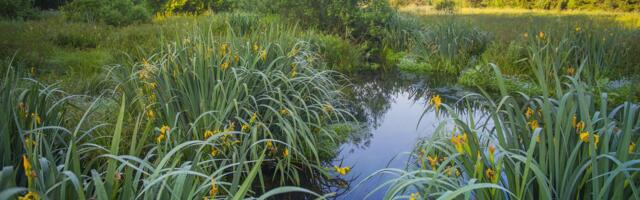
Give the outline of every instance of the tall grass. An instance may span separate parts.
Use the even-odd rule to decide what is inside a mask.
[[[449,112],[454,129],[446,129],[442,125],[431,139],[422,140],[412,153],[413,159],[406,169],[384,169],[377,173],[394,173],[399,177],[386,183],[391,186],[387,193],[386,200],[409,194],[447,199],[460,198],[501,199],[603,199],[640,198],[637,188],[637,168],[640,163],[635,145],[638,141],[638,105],[627,102],[613,107],[607,107],[607,93],[593,92],[582,78],[561,75],[552,65],[530,65],[536,81],[542,88],[541,96],[530,97],[521,93],[512,97],[508,91],[498,67],[494,66],[500,93],[498,97],[487,95],[472,95],[468,97],[483,97],[484,100],[475,102],[484,107],[485,117],[475,120],[472,115],[465,117]],[[451,109],[446,105],[433,101],[431,109]],[[535,57],[534,63],[543,63],[543,57]]]
[[[276,169],[291,176],[292,162],[303,162],[320,163],[319,154],[324,150],[315,148],[319,138],[331,139],[332,132],[327,126],[336,121],[346,121],[345,112],[339,109],[340,103],[339,87],[332,77],[338,75],[328,71],[317,71],[325,67],[320,66],[308,43],[303,42],[289,43],[292,38],[284,34],[283,27],[270,27],[264,32],[265,38],[241,38],[231,34],[219,38],[206,31],[202,32],[196,31],[181,41],[164,49],[161,53],[130,68],[120,68],[118,73],[123,77],[121,84],[131,93],[127,96],[145,96],[138,100],[141,110],[155,113],[170,125],[190,126],[189,135],[178,135],[176,140],[203,139],[205,131],[219,132],[226,130],[244,130],[252,135],[251,140],[274,139],[283,140],[287,145],[273,148],[276,157],[288,148],[291,156],[279,161]],[[263,41],[278,41],[281,43],[267,43]],[[304,160],[308,157],[298,155],[307,155],[311,160]]]
[[[548,13],[536,15],[522,14],[498,15],[480,14],[464,15],[428,15],[421,17],[414,16],[425,27],[421,30],[412,33],[414,38],[422,43],[405,51],[397,63],[400,69],[435,74],[444,72],[450,74],[459,75],[458,83],[471,87],[481,86],[491,92],[498,92],[497,82],[489,63],[496,63],[505,75],[505,82],[509,91],[521,91],[531,95],[541,95],[540,85],[536,83],[531,65],[542,65],[553,68],[558,74],[574,76],[582,66],[581,78],[600,92],[609,92],[612,96],[611,103],[620,103],[624,100],[637,99],[637,93],[627,89],[628,84],[618,88],[610,86],[619,80],[633,82],[636,78],[638,61],[637,56],[632,56],[632,52],[640,48],[635,40],[639,36],[636,30],[613,21],[606,16],[576,15],[556,15]],[[548,83],[548,87],[556,84]]]
[[[294,36],[300,33],[296,27],[276,24],[247,28],[232,26],[230,21],[224,32],[215,29],[216,25],[193,28],[179,40],[168,44],[157,52],[140,58],[132,54],[130,64],[108,67],[105,75],[114,86],[113,90],[104,90],[99,97],[71,96],[57,89],[30,79],[23,79],[10,63],[1,87],[3,119],[6,123],[2,123],[3,161],[1,199],[38,195],[43,198],[114,199],[144,198],[175,199],[240,199],[248,197],[265,198],[286,192],[303,192],[321,196],[306,189],[281,185],[294,185],[300,183],[302,175],[329,176],[321,163],[333,154],[335,145],[321,145],[337,143],[337,133],[331,126],[353,119],[342,109],[340,76],[337,72],[328,71],[311,44]]]
[[[409,53],[408,57],[413,57],[416,59],[409,63],[400,63],[399,67],[404,70],[417,71],[421,71],[431,73],[443,73],[453,75],[457,75],[465,69],[473,67],[479,62],[480,56],[484,53],[491,41],[491,37],[488,33],[468,24],[447,20],[445,22],[434,24],[415,32],[413,36],[414,40],[418,42],[412,49],[406,49]]]

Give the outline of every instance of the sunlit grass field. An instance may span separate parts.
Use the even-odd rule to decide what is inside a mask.
[[[483,18],[491,19],[491,17],[507,17],[504,19],[511,19],[508,17],[564,17],[579,16],[593,20],[599,21],[600,20],[620,23],[629,28],[640,28],[640,14],[636,13],[609,11],[605,11],[565,10],[550,10],[530,9],[508,8],[468,8],[459,8],[456,10],[456,14],[462,16],[473,16],[473,20],[486,21]],[[430,6],[423,6],[411,5],[409,6],[404,6],[398,9],[401,12],[409,13],[422,16],[435,17],[434,15],[446,15],[446,14],[436,10]],[[513,24],[520,23],[522,26],[523,21],[515,21],[505,20],[502,22],[515,23]],[[478,25],[482,25],[480,22]]]
[[[480,85],[487,90],[497,91],[496,82],[481,78],[491,76],[489,64],[496,64],[507,78],[507,86],[513,91],[522,91],[528,94],[540,94],[541,89],[522,82],[534,83],[530,67],[533,56],[541,56],[550,64],[557,65],[559,73],[567,73],[578,68],[582,65],[594,65],[586,69],[599,69],[587,79],[595,86],[603,86],[619,80],[633,82],[638,80],[639,58],[634,55],[640,47],[640,28],[636,24],[640,15],[633,13],[607,13],[600,11],[554,11],[511,9],[495,9],[491,8],[481,9],[461,8],[453,14],[442,13],[425,6],[410,6],[399,9],[405,18],[412,20],[424,27],[424,32],[413,35],[423,35],[414,41],[408,40],[412,47],[398,63],[399,67],[404,70],[432,73],[443,73],[459,75],[459,83],[473,87]],[[637,90],[632,87],[624,85],[608,92],[620,95],[614,99],[637,99]]]

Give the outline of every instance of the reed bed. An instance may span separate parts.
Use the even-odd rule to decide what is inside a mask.
[[[242,199],[251,197],[261,199],[288,192],[304,192],[320,197],[324,195],[291,185],[299,184],[301,176],[310,174],[322,177],[331,175],[322,165],[323,159],[334,154],[333,146],[319,144],[337,144],[337,133],[333,127],[351,120],[351,116],[342,109],[340,74],[327,69],[310,43],[294,35],[300,34],[295,25],[287,26],[274,23],[254,23],[252,16],[232,15],[227,18],[225,31],[219,31],[217,22],[206,26],[196,26],[181,38],[146,56],[131,56],[129,64],[105,67],[106,81],[114,88],[105,90],[97,97],[70,95],[52,85],[47,85],[25,77],[25,72],[18,72],[10,61],[4,65],[5,72],[0,93],[2,97],[2,137],[2,181],[0,199],[14,198],[109,199],[151,198],[172,199]]]
[[[412,199],[423,198],[454,199],[468,198],[493,199],[640,199],[637,187],[639,157],[636,147],[639,126],[638,105],[630,102],[608,107],[608,94],[594,91],[580,75],[586,67],[578,68],[577,74],[572,76],[563,75],[550,65],[533,65],[531,69],[537,84],[542,85],[542,94],[538,96],[528,96],[523,93],[510,93],[498,67],[494,65],[493,69],[499,83],[500,95],[474,94],[465,98],[483,99],[472,103],[483,107],[483,118],[473,119],[474,115],[460,116],[441,101],[438,95],[431,97],[429,111],[442,109],[448,112],[448,123],[454,126],[448,130],[443,123],[431,138],[423,140],[416,145],[406,169],[383,169],[370,177],[380,174],[393,174],[398,177],[379,187],[390,186],[384,199],[408,198]]]

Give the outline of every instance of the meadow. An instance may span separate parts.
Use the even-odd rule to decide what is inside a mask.
[[[510,8],[464,8],[443,12],[431,6],[413,5],[394,7],[384,0],[365,3],[358,1],[281,1],[271,4],[259,1],[222,1],[206,4],[119,0],[112,4],[91,0],[59,1],[60,8],[47,11],[28,9],[0,19],[0,132],[1,144],[0,199],[346,199],[350,198],[405,199],[639,199],[640,159],[636,146],[640,141],[640,88],[640,13],[617,11],[557,11]],[[437,118],[440,123],[430,136],[418,139],[403,168],[382,168],[355,181],[348,181],[350,173],[358,172],[354,163],[339,162],[344,143],[355,143],[362,132],[375,126],[395,97],[398,88],[413,85],[409,93],[414,103],[425,102],[423,114],[415,125]],[[358,188],[382,175],[393,176],[369,189],[370,195],[341,197],[341,191],[331,188]],[[444,93],[442,87],[465,91],[458,96]],[[381,84],[367,79],[372,75],[390,79]],[[399,77],[409,75],[416,78],[406,80]]]

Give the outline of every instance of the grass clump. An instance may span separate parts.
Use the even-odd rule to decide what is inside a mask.
[[[76,0],[67,4],[62,7],[62,11],[66,19],[73,21],[88,22],[96,22],[108,24],[108,25],[121,26],[137,23],[148,22],[151,18],[151,14],[142,4],[136,4],[130,0],[115,0],[111,1],[89,0]]]
[[[421,41],[412,52],[415,58],[418,58],[417,62],[423,62],[425,63],[415,67],[424,67],[415,70],[434,73],[442,73],[456,75],[465,69],[474,66],[480,56],[486,49],[490,41],[490,36],[485,32],[464,24],[452,23],[441,23],[427,28],[416,35],[417,41]]]
[[[490,79],[479,80],[483,77],[493,77],[490,67],[491,63],[498,65],[508,81],[510,91],[521,91],[531,95],[540,94],[540,87],[534,77],[534,72],[530,70],[533,65],[553,67],[556,72],[564,75],[579,76],[590,85],[597,86],[599,82],[610,80],[636,80],[636,66],[640,61],[629,53],[640,47],[633,40],[638,35],[634,28],[621,24],[608,15],[553,14],[555,13],[510,13],[498,14],[476,13],[465,13],[449,16],[430,14],[420,17],[427,28],[412,34],[424,43],[408,50],[412,54],[398,68],[405,70],[433,74],[450,74],[458,76],[458,83],[476,89],[479,83],[484,88],[490,88],[493,93],[497,91],[497,81]],[[633,99],[637,94],[626,91],[627,99]],[[434,21],[445,21],[448,23],[439,23]],[[549,83],[550,88],[556,85]]]
[[[38,17],[38,12],[34,5],[34,0],[0,0],[0,17],[4,18],[13,19],[17,19],[24,20],[36,18]]]

